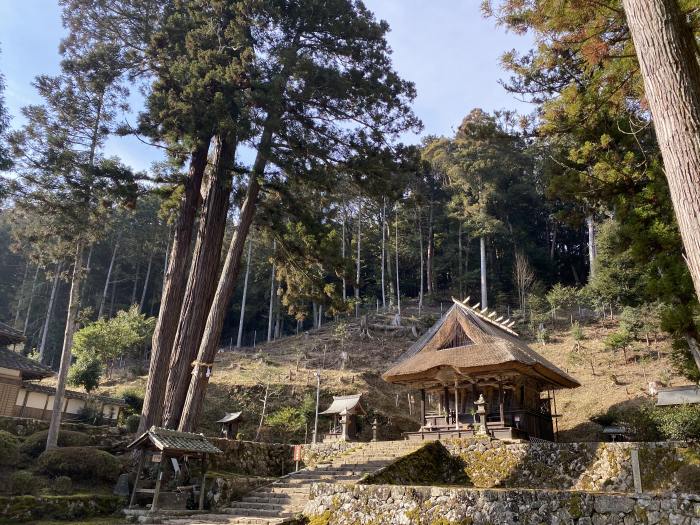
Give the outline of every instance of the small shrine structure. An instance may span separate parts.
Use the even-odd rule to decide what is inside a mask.
[[[199,460],[201,471],[199,485],[192,485],[176,487],[179,494],[189,489],[194,493],[199,493],[198,510],[204,509],[205,482],[208,456],[212,454],[222,454],[221,450],[208,441],[203,434],[181,432],[153,426],[127,446],[128,449],[141,451],[129,505],[131,509],[136,502],[137,494],[152,494],[151,512],[156,511],[159,507],[159,499],[161,495],[161,489],[166,472],[172,478],[177,478],[183,466],[189,463],[191,459]],[[157,464],[154,488],[141,487],[141,478],[146,461]]]
[[[331,405],[324,411],[319,414],[332,416],[332,420],[331,427],[328,433],[323,436],[323,442],[334,441],[352,441],[356,440],[358,427],[357,422],[357,417],[361,415],[367,415],[361,404],[362,393],[353,395],[339,396],[334,396]]]
[[[226,413],[224,417],[215,422],[221,424],[221,437],[225,439],[235,439],[238,434],[239,426],[242,420],[241,416],[242,412],[238,412],[230,413]]]
[[[514,322],[486,309],[479,309],[479,304],[470,307],[467,299],[463,301],[453,299],[454,304],[436,324],[408,349],[395,365],[383,374],[383,379],[390,383],[408,386],[420,391],[420,411],[421,425],[418,431],[406,433],[408,439],[428,440],[484,434],[501,439],[538,438],[552,441],[556,439],[555,429],[557,421],[555,390],[581,386],[578,381],[540,355],[523,342],[512,328]]]

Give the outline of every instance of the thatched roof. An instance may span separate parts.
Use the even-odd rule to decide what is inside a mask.
[[[416,384],[440,377],[442,371],[450,371],[457,377],[512,373],[534,377],[552,388],[573,388],[581,385],[578,381],[540,355],[519,339],[511,329],[491,320],[480,311],[456,301],[454,305],[428,332],[409,348],[394,366],[382,375],[387,382],[401,384]]]

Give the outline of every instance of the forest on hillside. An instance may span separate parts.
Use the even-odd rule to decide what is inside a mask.
[[[529,53],[504,55],[504,88],[538,108],[532,115],[471,109],[451,136],[424,136],[419,144],[403,144],[401,137],[422,127],[412,108],[416,87],[394,69],[386,36],[389,28],[358,1],[80,0],[60,0],[65,28],[60,75],[36,77],[34,86],[44,102],[23,108],[25,124],[16,128],[0,104],[0,318],[27,336],[25,351],[60,372],[59,390],[75,353],[75,367],[101,375],[127,354],[150,371],[141,427],[157,422],[189,431],[195,427],[213,357],[219,346],[249,346],[317,327],[328,320],[377,310],[392,313],[400,324],[402,300],[434,305],[467,296],[512,318],[535,338],[552,312],[564,308],[599,316],[626,315],[637,323],[658,326],[674,338],[674,365],[691,380],[700,379],[692,354],[698,338],[698,302],[689,265],[695,254],[683,244],[688,226],[680,229],[659,141],[627,20],[619,1],[583,2],[555,10],[540,2],[485,2],[484,22],[536,35],[536,46]],[[105,142],[113,135],[133,135],[167,153],[168,160],[136,173],[120,159],[105,155]],[[143,107],[129,107],[130,93],[144,93]],[[697,10],[687,10],[686,22],[698,33]],[[75,371],[69,380],[88,386]],[[99,354],[100,345],[121,350]],[[125,114],[138,115],[130,126]]]

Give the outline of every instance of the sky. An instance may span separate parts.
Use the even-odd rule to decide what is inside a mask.
[[[508,93],[500,86],[499,80],[508,76],[500,67],[500,55],[513,48],[524,51],[532,44],[527,36],[514,35],[495,25],[494,21],[482,18],[479,7],[480,0],[365,0],[366,5],[379,18],[388,21],[391,28],[388,39],[392,48],[395,68],[404,78],[415,82],[418,94],[413,109],[424,124],[422,135],[451,135],[463,117],[472,109],[478,107],[485,110],[512,109],[529,113],[531,108]],[[53,0],[0,0],[0,69],[6,81],[5,102],[13,118],[12,127],[18,127],[22,125],[21,106],[41,102],[31,84],[37,74],[58,74],[60,57],[58,53],[59,42],[64,35],[58,3]],[[134,137],[111,138],[104,153],[116,156],[135,170],[147,170],[153,162],[162,159],[160,150],[144,144]],[[421,136],[411,135],[401,138],[408,143],[417,143]],[[139,97],[133,97],[132,107],[138,108]],[[134,116],[127,116],[130,122],[134,122]]]

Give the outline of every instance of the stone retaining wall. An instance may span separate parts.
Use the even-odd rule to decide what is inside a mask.
[[[365,485],[315,484],[311,487],[311,498],[303,512],[310,520],[310,525],[355,525],[359,523],[378,525],[503,525],[519,524],[576,525],[658,525],[700,525],[700,495],[671,494],[667,495],[616,495],[575,491],[513,490]]]
[[[502,441],[486,439],[456,439],[442,441],[444,446],[464,463],[464,470],[475,487],[523,487],[625,492],[635,490],[632,475],[631,448],[638,448],[644,490],[690,489],[676,475],[681,468],[696,469],[700,479],[700,445],[681,442],[635,443],[555,443],[540,442],[508,443]]]
[[[330,463],[334,459],[350,453],[358,451],[368,445],[368,443],[356,442],[335,441],[332,442],[304,445],[302,456],[304,466],[314,467],[319,464]]]
[[[285,444],[263,443],[215,438],[207,438],[215,445],[225,453],[210,456],[210,468],[215,471],[222,471],[253,476],[262,476],[277,477],[289,473],[294,469],[293,452],[293,446]]]
[[[249,476],[230,476],[211,474],[206,481],[206,495],[207,507],[213,509],[219,509],[230,507],[232,502],[238,501],[244,496],[258,487],[272,483],[276,478]]]

